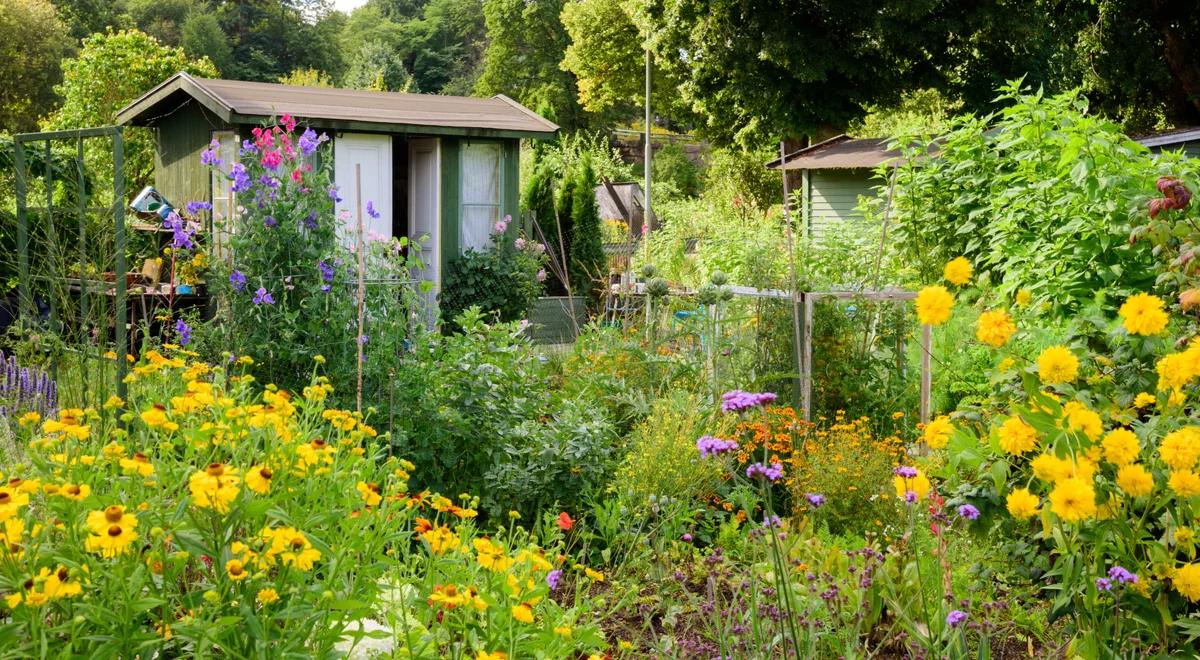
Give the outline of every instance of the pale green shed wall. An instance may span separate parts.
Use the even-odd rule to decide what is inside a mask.
[[[810,232],[816,237],[836,227],[838,223],[862,219],[861,213],[856,209],[860,196],[875,196],[874,188],[878,182],[873,179],[874,171],[867,169],[825,169],[821,170],[806,170],[803,176],[807,179],[804,183],[804,216]]]

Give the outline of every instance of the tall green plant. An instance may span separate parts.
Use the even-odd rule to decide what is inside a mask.
[[[573,287],[579,294],[588,296],[594,306],[600,298],[603,281],[607,274],[604,268],[606,264],[601,235],[601,222],[594,192],[597,184],[596,174],[589,156],[581,161],[575,180],[571,197],[571,212],[573,232],[569,253],[570,259],[570,275]]]

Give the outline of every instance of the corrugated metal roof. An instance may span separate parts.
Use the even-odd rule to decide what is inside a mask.
[[[840,135],[788,154],[782,159],[777,159],[767,164],[769,169],[838,169],[873,168],[885,162],[897,162],[901,157],[900,151],[887,149],[889,140],[885,138],[854,139],[844,135]]]
[[[178,103],[180,93],[188,94],[227,121],[257,121],[287,112],[313,126],[347,127],[352,123],[386,131],[389,126],[453,129],[465,132],[493,132],[534,137],[552,135],[559,127],[504,95],[482,98],[308,87],[255,82],[197,78],[179,72],[118,112],[118,124],[151,125],[162,115],[162,104]]]

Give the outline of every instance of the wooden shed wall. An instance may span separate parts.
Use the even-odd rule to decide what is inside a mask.
[[[157,125],[157,146],[155,156],[155,188],[178,209],[191,201],[208,200],[210,196],[210,176],[206,167],[200,163],[200,154],[212,139],[211,131],[227,129],[228,125],[193,101],[182,107]]]
[[[830,169],[828,170],[807,170],[804,217],[813,236],[818,236],[837,227],[838,223],[853,220],[861,220],[863,215],[855,209],[860,196],[874,196],[873,171],[865,169]]]

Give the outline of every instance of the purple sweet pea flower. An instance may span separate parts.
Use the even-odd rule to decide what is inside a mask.
[[[551,591],[556,590],[562,576],[563,571],[559,569],[554,569],[549,572],[546,577],[546,581]]]
[[[311,231],[317,229],[317,219],[318,215],[316,211],[312,211],[304,218],[302,220],[304,227]]]
[[[220,147],[219,141],[215,138],[209,143],[209,148],[201,152],[201,164],[208,166],[219,166],[222,162],[218,155]]]
[[[175,330],[179,339],[179,343],[181,346],[186,345],[190,342],[191,336],[191,329],[183,319],[178,319],[175,325]]]
[[[273,305],[275,301],[271,294],[263,287],[259,287],[256,292],[253,302],[256,305],[266,304],[269,305]]]
[[[263,220],[264,228],[272,229],[278,227],[278,221],[271,215],[266,215]]]
[[[323,133],[318,136],[314,130],[307,127],[297,142],[304,157],[310,156],[315,152],[319,145],[329,139],[328,135]]]
[[[247,280],[244,274],[238,270],[234,270],[229,277],[230,283],[236,292],[241,292],[246,288]]]
[[[947,616],[946,623],[949,627],[953,628],[957,627],[966,621],[968,617],[967,613],[960,610],[952,610]]]
[[[241,163],[237,163],[233,165],[230,174],[231,182],[231,190],[235,193],[245,192],[251,188],[252,184],[251,180],[245,166]]]
[[[210,210],[213,208],[211,203],[202,201],[194,201],[186,203],[185,207],[186,213],[190,216],[195,216],[201,211]]]
[[[372,200],[366,203],[366,211],[369,217],[373,219],[380,219],[381,214],[375,207]]]
[[[330,198],[336,203],[343,201],[338,192],[338,186],[330,186],[327,192]]]
[[[978,509],[972,505],[968,504],[964,504],[958,507],[958,512],[959,516],[968,520],[975,520],[979,517],[980,513]]]
[[[732,451],[738,448],[738,443],[733,440],[727,440],[709,435],[705,435],[697,440],[696,445],[702,458],[706,458],[711,456],[715,456]]]

